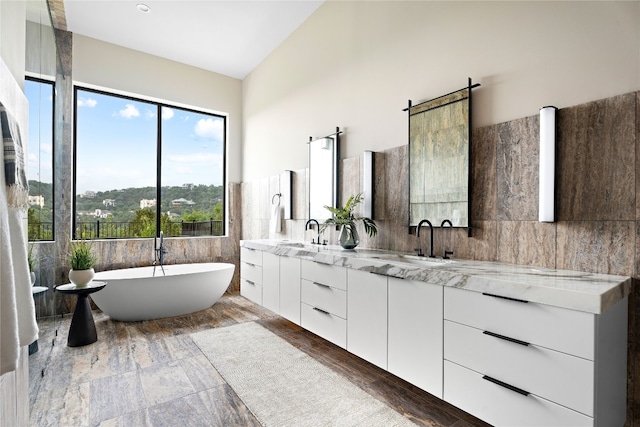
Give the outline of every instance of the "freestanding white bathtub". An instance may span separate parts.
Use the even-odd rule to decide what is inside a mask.
[[[164,265],[164,276],[160,267],[156,267],[155,276],[153,276],[153,266],[97,272],[93,281],[108,281],[107,287],[95,293],[90,296],[99,308],[113,319],[123,321],[138,321],[183,315],[208,308],[219,300],[230,284],[235,268],[235,264],[225,263],[198,263],[188,264]]]

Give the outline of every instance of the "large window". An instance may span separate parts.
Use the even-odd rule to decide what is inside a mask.
[[[74,239],[131,238],[154,237],[162,230],[165,236],[219,236],[224,234],[224,183],[226,118],[221,116],[83,88],[75,88],[75,190]]]
[[[54,84],[48,81],[26,77],[25,82],[25,93],[29,104],[28,159],[29,194],[28,223],[28,237],[29,241],[53,240],[53,126]]]

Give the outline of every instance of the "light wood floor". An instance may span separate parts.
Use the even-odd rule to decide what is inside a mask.
[[[117,322],[98,311],[94,312],[99,341],[86,347],[72,348],[65,346],[71,315],[45,319],[39,322],[41,329],[38,352],[29,357],[30,378],[31,426],[42,426],[260,426],[257,421],[231,388],[211,365],[188,335],[194,332],[246,322],[257,322],[343,376],[374,397],[388,404],[420,426],[453,427],[486,426],[483,422],[380,369],[234,293],[225,296],[211,308],[189,315],[143,322]]]

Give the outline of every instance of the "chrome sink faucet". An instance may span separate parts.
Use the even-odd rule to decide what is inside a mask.
[[[312,222],[315,222],[318,231],[317,242],[317,243],[312,239],[311,243],[314,244],[321,244],[320,231],[320,226],[319,222],[315,219],[311,218],[306,222],[305,227],[305,231],[310,229],[311,227],[312,229]]]
[[[420,236],[420,230],[424,223],[425,223],[429,226],[430,230],[430,250],[429,257],[431,258],[435,258],[434,251],[434,238],[433,227],[432,223],[428,220],[424,219],[419,222],[417,227],[416,230],[416,237],[419,238]],[[421,255],[421,249],[418,253],[418,255]]]

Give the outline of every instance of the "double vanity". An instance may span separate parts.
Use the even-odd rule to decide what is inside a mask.
[[[498,426],[622,426],[626,418],[627,356],[627,303],[632,279],[627,277],[462,260],[442,260],[369,249],[343,250],[339,247],[270,240],[241,240],[241,291],[242,295],[375,365],[491,424]]]

